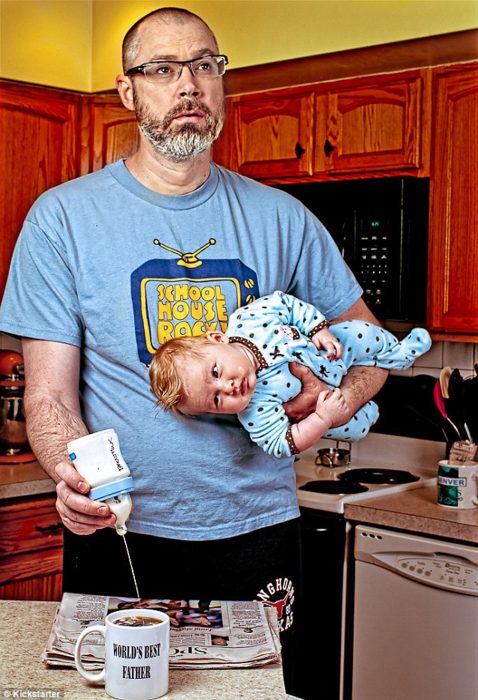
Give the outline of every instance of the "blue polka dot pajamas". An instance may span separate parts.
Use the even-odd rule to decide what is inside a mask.
[[[253,440],[267,452],[278,457],[289,456],[298,452],[292,439],[291,427],[282,405],[301,391],[301,383],[289,370],[289,362],[295,362],[307,366],[331,388],[338,387],[349,368],[355,365],[374,366],[390,369],[408,369],[418,357],[428,351],[431,345],[430,335],[423,329],[415,329],[400,342],[390,332],[367,322],[354,320],[331,325],[329,329],[344,347],[342,359],[328,359],[325,350],[318,350],[311,340],[312,336],[327,324],[323,315],[313,306],[281,291],[277,291],[237,310],[231,317],[227,333],[231,342],[242,343],[253,352],[259,364],[256,389],[249,406],[237,416]],[[338,440],[357,441],[365,436],[378,417],[378,406],[370,400],[344,425],[329,430],[324,436]]]

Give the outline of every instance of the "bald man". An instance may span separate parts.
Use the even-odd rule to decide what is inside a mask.
[[[271,457],[254,444],[233,416],[209,416],[192,420],[157,410],[149,387],[148,365],[157,347],[171,337],[225,329],[231,313],[253,299],[279,288],[320,307],[329,320],[361,319],[377,322],[361,299],[362,291],[326,230],[310,212],[290,196],[215,165],[211,160],[212,147],[225,119],[223,76],[228,62],[206,22],[188,10],[164,8],[143,17],[127,32],[123,45],[123,73],[115,80],[123,106],[137,115],[140,143],[135,155],[42,194],[29,212],[17,245],[0,316],[0,330],[22,337],[26,374],[25,405],[30,443],[41,465],[57,483],[57,508],[65,527],[64,589],[70,591],[134,596],[134,586],[122,543],[112,527],[116,519],[104,504],[88,499],[89,488],[67,457],[66,442],[91,432],[114,427],[135,481],[134,506],[127,535],[141,596],[180,599],[258,599],[278,610],[287,688],[294,692],[294,634],[300,583],[300,530],[292,459]],[[353,368],[341,386],[346,400],[343,423],[381,387],[386,371],[374,368]],[[303,368],[295,369],[304,389],[286,408],[293,420],[311,413],[323,384]]]

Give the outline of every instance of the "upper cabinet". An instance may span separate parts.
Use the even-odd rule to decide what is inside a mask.
[[[269,181],[302,178],[304,182],[312,177],[314,181],[384,174],[428,175],[429,149],[429,70],[417,70],[370,77],[314,84],[306,87],[235,96],[228,99],[225,129],[214,153],[216,162],[251,177]]]
[[[422,143],[427,144],[428,140],[427,125],[428,83],[426,70],[346,81],[322,86],[317,90],[316,107],[315,150],[314,172],[330,175],[344,175],[382,171],[402,171],[409,174],[419,171],[423,174],[427,151],[422,148]]]
[[[78,175],[80,97],[57,90],[42,88],[37,88],[0,81],[0,161],[2,165],[2,176],[0,180],[0,226],[2,241],[0,260],[0,299],[3,294],[13,249],[27,213],[34,200],[47,189]]]
[[[98,170],[110,163],[122,158],[126,158],[137,150],[139,139],[138,127],[134,113],[124,108],[117,95],[100,95],[86,98],[82,122],[82,149],[81,168],[82,174]]]
[[[434,75],[433,95],[434,99],[433,157],[431,179],[429,259],[429,326],[432,331],[462,334],[475,334],[475,340],[478,330],[478,63],[437,69]]]
[[[283,177],[311,175],[313,168],[313,126],[314,96],[312,92],[292,89],[228,98],[227,115],[224,131],[219,142],[213,152],[215,161],[252,178],[264,179],[272,177]]]

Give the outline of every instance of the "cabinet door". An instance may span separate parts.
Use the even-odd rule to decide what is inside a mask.
[[[0,227],[2,239],[0,258],[0,298],[3,292],[14,246],[27,212],[36,198],[47,189],[78,175],[77,159],[79,139],[79,97],[40,87],[28,87],[0,81],[0,161],[2,165],[2,176],[0,180]]]
[[[0,530],[2,534],[0,540],[0,597],[6,599],[41,600],[57,600],[61,599],[63,527],[55,506],[55,496],[40,496],[6,501],[0,508]]]
[[[429,326],[431,330],[462,334],[478,334],[478,63],[436,70],[434,77],[434,112],[433,155],[431,189],[429,259]]]
[[[248,176],[259,179],[305,175],[312,174],[313,102],[313,92],[282,90],[258,95],[246,95],[231,99],[225,133],[222,138],[222,144],[227,140],[225,159],[223,150],[222,164]]]
[[[81,169],[83,174],[98,170],[110,163],[133,154],[137,149],[139,141],[139,134],[135,115],[123,106],[118,96],[109,95],[105,97],[98,96],[89,99],[83,116],[82,133],[82,162]]]
[[[316,102],[317,118],[315,152],[315,172],[332,175],[345,173],[397,170],[401,171],[416,170],[421,166],[421,143],[423,84],[426,76],[417,71],[405,76],[375,76],[371,78],[347,81],[327,87],[325,93],[319,88]]]

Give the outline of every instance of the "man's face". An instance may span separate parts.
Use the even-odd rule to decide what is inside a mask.
[[[134,104],[140,129],[155,151],[174,161],[190,160],[209,148],[219,134],[222,127],[224,115],[224,98],[222,78],[199,78],[192,75],[188,66],[184,66],[179,79],[167,85],[149,83],[142,75],[132,77]],[[219,53],[214,36],[202,22],[193,19],[182,22],[167,20],[152,20],[139,29],[140,48],[133,65],[163,58],[173,60],[193,60],[205,55]]]

